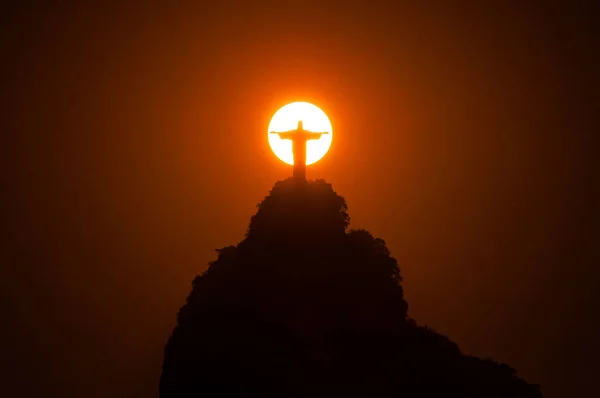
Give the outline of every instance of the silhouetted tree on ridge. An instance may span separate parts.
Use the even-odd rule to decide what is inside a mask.
[[[178,322],[166,346],[160,388],[161,398],[211,396],[379,396],[427,397],[434,396],[488,397],[541,397],[539,390],[516,376],[514,370],[507,365],[462,354],[458,346],[447,338],[407,317],[408,306],[404,298],[399,267],[382,239],[374,238],[367,230],[349,230],[349,217],[345,201],[323,180],[305,183],[288,179],[276,183],[270,193],[258,206],[258,211],[251,219],[245,238],[238,245],[221,248],[206,272],[194,279],[191,293],[178,315]]]

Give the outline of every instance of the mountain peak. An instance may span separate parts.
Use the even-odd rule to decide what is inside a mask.
[[[161,397],[216,396],[405,396],[421,397],[453,395],[468,397],[540,397],[539,390],[516,377],[512,368],[495,362],[463,355],[457,345],[431,328],[420,326],[407,317],[408,306],[404,298],[400,269],[382,239],[374,237],[365,229],[348,230],[349,216],[345,200],[324,180],[306,182],[289,179],[276,183],[252,217],[244,240],[238,244],[218,249],[218,259],[212,262],[207,271],[194,279],[191,293],[178,315],[178,323],[166,347],[160,386]]]

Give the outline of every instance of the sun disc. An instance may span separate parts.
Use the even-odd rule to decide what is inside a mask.
[[[271,148],[277,157],[289,165],[293,165],[292,140],[282,140],[278,134],[272,134],[269,132],[282,132],[296,129],[300,120],[303,122],[303,129],[316,132],[327,132],[330,134],[323,134],[318,140],[311,140],[307,142],[306,163],[308,165],[315,163],[323,157],[329,149],[332,141],[332,126],[327,116],[321,109],[314,105],[306,102],[295,102],[284,106],[275,113],[270,122],[268,129],[268,140]]]

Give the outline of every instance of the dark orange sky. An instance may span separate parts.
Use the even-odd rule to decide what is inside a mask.
[[[90,397],[156,397],[163,347],[194,278],[215,257],[214,249],[239,242],[257,205],[274,183],[292,172],[269,151],[266,133],[270,116],[280,107],[295,100],[311,101],[329,114],[335,133],[330,153],[307,171],[309,178],[325,178],[348,201],[352,227],[363,227],[385,240],[401,266],[411,316],[456,340],[464,351],[510,363],[529,382],[540,383],[546,398],[584,395],[598,372],[595,314],[599,304],[597,192],[591,161],[596,150],[593,118],[599,107],[592,56],[599,51],[597,28],[593,27],[591,6],[509,6],[412,6],[386,2],[226,2],[173,5],[167,2],[95,6],[57,1],[31,8],[23,1],[2,13],[3,152],[2,189],[3,246],[0,272],[6,353],[4,385],[23,396]]]

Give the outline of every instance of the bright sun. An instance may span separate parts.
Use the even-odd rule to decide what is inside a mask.
[[[282,140],[278,134],[270,134],[270,132],[282,132],[296,129],[300,120],[303,122],[303,129],[316,132],[329,132],[329,134],[323,134],[319,139],[307,141],[306,165],[308,165],[316,162],[324,156],[330,147],[332,139],[332,126],[327,116],[321,109],[314,105],[306,102],[295,102],[284,106],[275,113],[270,122],[267,133],[270,146],[278,158],[288,164],[293,165],[292,140]]]

